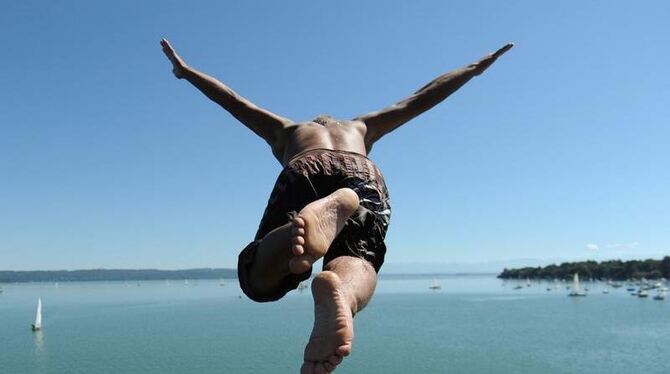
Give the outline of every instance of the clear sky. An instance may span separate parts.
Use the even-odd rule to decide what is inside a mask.
[[[241,2],[127,1],[23,1],[3,2],[0,23],[0,269],[151,268],[233,267],[239,250],[252,239],[280,167],[264,142],[184,81],[176,81],[158,43],[167,36],[189,64],[216,77],[261,106],[295,120],[307,120],[323,112],[347,119],[400,100],[441,73],[471,62],[511,40],[517,46],[489,69],[439,106],[382,139],[370,154],[387,177],[394,214],[387,238],[389,270],[410,264],[473,263],[523,259],[632,258],[670,255],[670,54],[669,1],[590,1],[336,1]]]

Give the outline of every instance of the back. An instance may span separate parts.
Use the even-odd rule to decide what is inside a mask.
[[[272,146],[273,154],[284,167],[292,157],[304,151],[317,148],[347,151],[367,155],[367,150],[364,142],[365,130],[365,125],[359,121],[338,121],[331,117],[320,116],[313,121],[291,125],[285,128],[281,137]]]

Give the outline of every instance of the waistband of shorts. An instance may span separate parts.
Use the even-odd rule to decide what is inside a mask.
[[[289,165],[296,160],[308,154],[317,153],[323,154],[324,153],[337,154],[350,155],[350,156],[363,158],[369,161],[372,161],[368,157],[362,154],[356,152],[343,150],[336,150],[324,148],[312,148],[314,149],[309,149],[301,152],[295,155],[290,159],[286,165]]]

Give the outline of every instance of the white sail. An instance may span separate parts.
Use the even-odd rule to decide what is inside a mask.
[[[429,289],[436,290],[441,288],[441,287],[438,282],[436,278],[434,276],[432,280],[432,284],[429,288]]]
[[[573,293],[578,294],[579,294],[581,290],[580,289],[579,278],[578,273],[576,273],[574,274],[573,283]]]
[[[38,299],[38,304],[37,309],[35,322],[33,327],[36,331],[37,330],[41,329],[42,321],[42,307],[41,298]]]

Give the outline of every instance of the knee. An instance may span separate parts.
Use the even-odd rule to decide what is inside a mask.
[[[278,295],[276,290],[272,290],[266,287],[264,287],[263,283],[252,279],[248,277],[244,280],[240,279],[240,287],[245,295],[251,300],[261,303],[262,302],[268,302],[275,301],[281,298],[284,295]]]

